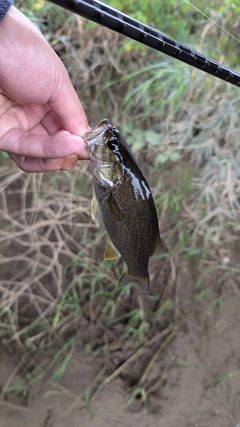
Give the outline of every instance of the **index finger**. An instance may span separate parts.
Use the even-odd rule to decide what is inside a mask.
[[[56,54],[56,63],[57,71],[58,75],[55,81],[56,82],[50,98],[48,104],[50,107],[57,115],[62,122],[63,128],[67,130],[73,134],[83,136],[85,132],[89,131],[89,127],[86,115],[80,101],[74,88],[73,87],[67,72],[63,64],[60,60]]]

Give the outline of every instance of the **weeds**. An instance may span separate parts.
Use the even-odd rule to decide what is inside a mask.
[[[1,183],[0,234],[0,339],[5,347],[17,346],[24,353],[32,355],[39,349],[51,348],[55,345],[52,361],[43,370],[40,366],[26,367],[22,379],[14,383],[12,376],[2,389],[2,399],[12,392],[26,396],[35,382],[42,380],[46,372],[52,384],[56,385],[71,359],[77,335],[80,342],[81,351],[101,359],[102,367],[96,379],[86,388],[81,397],[88,406],[93,395],[119,375],[123,378],[131,391],[127,400],[128,407],[137,398],[145,405],[154,387],[150,375],[163,352],[190,311],[203,300],[207,300],[213,310],[222,297],[214,295],[214,305],[209,295],[213,287],[210,277],[215,277],[217,290],[227,281],[239,296],[239,262],[233,266],[223,260],[229,258],[228,245],[234,232],[236,241],[239,230],[236,222],[239,218],[239,143],[238,139],[239,95],[237,90],[174,61],[164,59],[158,54],[150,52],[140,55],[136,46],[109,31],[94,27],[79,18],[75,19],[59,9],[38,1],[34,13],[39,26],[67,66],[72,80],[88,113],[90,122],[107,116],[122,129],[148,177],[159,214],[160,228],[169,252],[153,257],[150,267],[153,299],[148,300],[136,288],[127,286],[120,290],[117,283],[123,268],[121,261],[107,262],[102,260],[105,234],[102,228],[92,222],[90,210],[92,179],[87,163],[82,162],[73,172],[29,175],[17,170],[6,156],[1,157],[0,176]],[[143,367],[134,378],[132,367],[137,360]],[[28,2],[28,16],[34,17]],[[190,289],[185,295],[185,281]],[[75,403],[80,400],[74,396]]]

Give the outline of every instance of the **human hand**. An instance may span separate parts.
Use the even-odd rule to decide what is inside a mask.
[[[39,31],[24,15],[12,5],[0,23],[0,150],[8,152],[11,157],[22,170],[29,172],[40,172],[60,169],[68,170],[74,167],[78,159],[88,159],[89,155],[84,146],[84,140],[78,135],[83,135],[89,128],[86,116],[76,93],[71,83],[67,72],[63,64]]]

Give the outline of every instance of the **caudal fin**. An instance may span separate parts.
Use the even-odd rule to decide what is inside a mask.
[[[119,281],[119,286],[124,286],[130,283],[135,283],[139,285],[143,290],[148,291],[149,287],[149,278],[148,274],[146,277],[140,277],[132,275],[127,272],[121,276],[121,277]]]

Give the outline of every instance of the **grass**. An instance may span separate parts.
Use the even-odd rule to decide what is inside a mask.
[[[78,186],[79,169],[69,173],[59,173],[54,176],[26,175],[18,171],[11,171],[6,167],[3,176],[6,183],[4,190],[5,207],[1,212],[5,224],[0,233],[3,250],[1,260],[3,268],[1,284],[2,297],[1,304],[1,329],[2,341],[7,348],[17,345],[24,354],[26,350],[31,356],[40,349],[58,348],[51,364],[43,370],[37,365],[32,371],[26,367],[22,380],[12,378],[4,389],[3,398],[12,393],[17,393],[27,398],[30,388],[38,381],[43,381],[47,371],[50,383],[58,390],[58,381],[71,359],[69,351],[69,337],[80,333],[82,351],[103,360],[103,374],[86,392],[92,397],[100,387],[104,386],[128,367],[127,382],[133,390],[128,400],[129,405],[135,396],[139,396],[139,382],[146,398],[152,392],[147,383],[149,374],[165,345],[161,337],[166,329],[167,336],[174,337],[171,332],[183,316],[178,300],[174,298],[173,290],[178,266],[187,266],[188,260],[195,260],[197,267],[203,261],[203,250],[194,244],[186,229],[182,215],[182,210],[192,190],[187,181],[187,176],[179,181],[179,187],[160,198],[156,197],[157,208],[162,211],[161,222],[163,224],[171,219],[164,236],[169,247],[169,254],[154,257],[151,266],[152,275],[155,282],[153,293],[157,297],[157,301],[148,301],[135,289],[128,286],[122,289],[117,286],[123,267],[121,261],[111,263],[101,260],[104,247],[102,229],[92,223],[90,209],[91,198],[89,192],[91,177],[82,165],[81,174],[85,176],[85,186],[88,197],[83,196]],[[131,365],[140,356],[148,360],[148,369],[143,377],[131,379]],[[6,271],[10,261],[12,274],[6,279]],[[114,356],[115,349],[121,347],[121,358]],[[58,367],[55,362],[59,357],[59,351],[63,360]],[[79,325],[84,319],[84,327],[79,329]],[[146,404],[146,399],[141,398],[142,403]],[[129,342],[131,349],[129,358]],[[12,207],[13,199],[16,204]],[[72,340],[71,348],[75,345]]]
[[[93,395],[117,376],[122,375],[130,391],[127,400],[128,407],[137,397],[145,406],[155,386],[149,379],[154,366],[189,314],[203,300],[212,310],[220,303],[222,283],[229,279],[237,294],[239,285],[239,265],[231,266],[223,262],[227,254],[222,250],[238,234],[239,204],[239,174],[238,135],[239,97],[238,90],[179,63],[152,52],[140,57],[135,45],[126,47],[124,39],[106,30],[88,27],[80,17],[76,20],[64,12],[47,4],[33,13],[39,26],[67,66],[71,78],[92,122],[107,116],[121,128],[149,178],[159,214],[160,228],[169,250],[167,254],[153,257],[150,267],[154,300],[148,300],[133,287],[118,288],[118,280],[124,268],[121,261],[107,262],[102,260],[105,232],[92,222],[90,210],[92,177],[87,164],[83,162],[72,172],[48,174],[26,174],[16,168],[9,159],[2,158],[0,169],[0,240],[1,248],[0,265],[0,338],[5,348],[19,348],[26,359],[19,364],[19,371],[24,367],[22,379],[15,382],[16,371],[2,389],[2,399],[12,392],[27,396],[32,385],[47,375],[51,383],[60,388],[58,382],[71,359],[77,336],[81,336],[81,351],[102,360],[102,368],[94,382],[84,392],[82,397],[88,405]],[[42,349],[53,349],[52,361],[43,369],[37,364],[30,366],[33,355]],[[139,360],[145,368],[134,378],[130,368]],[[185,273],[192,284],[188,297],[184,293]],[[217,283],[219,295],[212,297],[213,284]],[[86,32],[92,36],[86,39],[80,36]]]

